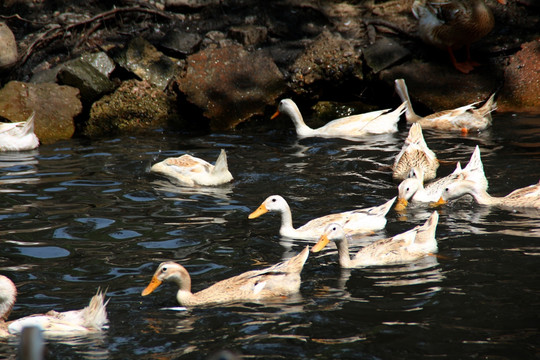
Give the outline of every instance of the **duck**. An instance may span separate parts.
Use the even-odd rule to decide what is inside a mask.
[[[150,172],[158,173],[167,177],[180,185],[189,186],[214,186],[224,184],[233,180],[233,177],[228,168],[226,152],[223,148],[214,165],[213,165],[202,159],[186,154],[179,157],[172,157],[155,164],[151,167]]]
[[[289,259],[264,269],[249,271],[233,277],[220,281],[205,289],[195,293],[191,293],[191,279],[187,270],[181,265],[172,261],[162,262],[158,267],[147,287],[142,291],[141,295],[146,296],[150,294],[163,282],[174,282],[179,289],[175,298],[181,306],[190,307],[203,305],[244,301],[253,301],[286,296],[299,292],[301,280],[300,274],[309,254],[309,246],[306,246],[300,253]]]
[[[454,68],[461,72],[467,74],[480,64],[471,60],[470,51],[470,45],[484,37],[491,32],[495,23],[493,13],[483,0],[415,0],[412,6],[412,13],[418,21],[418,35],[425,43],[447,51]],[[463,62],[458,62],[453,51],[462,47],[466,48],[467,59]]]
[[[472,131],[480,131],[484,130],[492,125],[492,120],[491,113],[497,109],[497,105],[495,101],[495,93],[492,94],[481,107],[477,107],[478,103],[474,103],[453,109],[440,111],[424,117],[421,117],[414,112],[406,84],[404,79],[395,79],[395,88],[402,101],[406,102],[406,107],[405,116],[408,123],[419,123],[423,129],[430,129],[448,131],[459,131],[465,135]]]
[[[4,123],[0,123],[0,151],[23,151],[36,149],[39,145],[39,140],[34,131],[34,126],[35,112],[33,112],[26,121],[20,122]]]
[[[460,163],[458,162],[454,171],[447,176],[429,183],[424,188],[423,181],[423,173],[422,169],[415,167],[412,169],[409,177],[401,182],[398,187],[398,197],[395,209],[397,211],[401,211],[408,207],[408,201],[429,203],[438,201],[442,195],[445,188],[460,176],[467,175],[472,180],[477,182],[483,190],[487,190],[488,186],[488,182],[484,172],[479,146],[477,144],[474,150],[467,165],[462,169]]]
[[[341,225],[335,223],[328,225],[318,242],[313,247],[311,251],[314,253],[321,251],[332,239],[335,242],[338,249],[338,261],[341,268],[353,268],[371,266],[398,264],[411,262],[423,257],[437,252],[438,248],[437,242],[435,238],[435,233],[439,216],[435,210],[425,223],[412,229],[392,237],[378,240],[360,249],[353,258],[350,257],[347,236]]]
[[[447,203],[450,199],[455,199],[467,194],[471,195],[479,205],[496,206],[508,209],[540,209],[540,182],[526,187],[517,189],[503,197],[495,197],[490,195],[476,182],[468,179],[466,175],[463,179],[459,179],[446,187],[440,199],[434,205],[439,205]]]
[[[349,235],[361,235],[371,234],[375,231],[383,229],[386,225],[386,215],[397,197],[394,197],[382,205],[332,214],[313,219],[302,226],[295,229],[293,225],[291,210],[285,199],[279,195],[271,195],[265,199],[261,205],[247,217],[250,219],[254,219],[268,212],[277,212],[281,214],[281,226],[279,232],[281,236],[290,238],[316,241],[329,223],[339,223]]]
[[[417,123],[413,123],[409,131],[408,135],[400,152],[396,157],[395,161],[392,168],[393,172],[392,176],[394,180],[404,180],[408,175],[413,167],[416,167],[422,169],[424,173],[424,181],[430,180],[435,178],[437,169],[440,166],[435,153],[429,149],[424,139],[421,125]]]
[[[312,137],[334,138],[335,137],[348,139],[358,137],[363,137],[370,135],[393,133],[398,131],[398,124],[401,114],[404,113],[406,104],[403,103],[393,111],[389,112],[391,109],[379,110],[362,114],[352,115],[347,117],[336,119],[317,129],[313,129],[306,125],[300,111],[292,99],[282,99],[279,104],[278,109],[271,118],[272,120],[281,114],[288,115],[292,120],[296,130],[297,136],[301,138]]]
[[[66,337],[95,333],[105,329],[108,322],[106,308],[108,301],[105,303],[105,295],[100,289],[91,299],[88,306],[82,309],[63,312],[59,312],[52,310],[44,314],[39,314],[28,316],[12,321],[6,321],[16,301],[17,291],[15,284],[6,276],[0,274],[0,336],[4,337],[12,335],[19,335],[25,327],[32,326],[36,326],[43,330],[43,336],[47,338]]]

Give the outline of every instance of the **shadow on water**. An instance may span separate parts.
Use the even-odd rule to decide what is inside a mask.
[[[30,153],[0,153],[0,242],[0,270],[17,284],[19,296],[10,319],[55,309],[64,311],[84,307],[99,286],[108,288],[110,328],[100,337],[47,341],[48,352],[55,358],[121,359],[130,358],[163,359],[202,359],[224,348],[248,357],[325,359],[332,358],[365,358],[369,359],[445,357],[452,358],[534,358],[538,353],[538,262],[540,230],[539,213],[483,207],[465,198],[441,208],[437,236],[440,254],[426,257],[411,264],[347,270],[339,269],[335,244],[308,259],[302,275],[301,295],[259,303],[232,304],[174,311],[176,288],[165,283],[149,297],[139,296],[161,260],[180,261],[191,274],[195,292],[220,280],[291,257],[311,242],[281,238],[278,233],[280,218],[271,213],[252,221],[246,218],[270,194],[281,194],[290,204],[295,226],[329,213],[379,205],[397,195],[397,185],[391,179],[390,167],[407,131],[356,141],[325,139],[299,139],[289,130],[262,134],[234,133],[191,138],[158,132],[145,137],[129,137],[91,142],[74,140],[43,146]],[[453,171],[452,162],[467,161],[475,145],[479,143],[491,195],[505,195],[513,189],[535,183],[540,179],[540,118],[495,114],[493,129],[466,137],[425,131],[426,142],[448,165],[442,165],[438,173],[441,177]],[[221,148],[226,149],[234,183],[214,188],[176,187],[166,180],[148,173],[151,164],[165,157],[189,153],[214,163]],[[373,236],[354,239],[353,251],[372,241],[400,233],[424,222],[433,210],[421,205],[412,205],[403,214],[390,210],[387,227]],[[13,339],[0,343],[0,357],[15,358],[17,342]]]

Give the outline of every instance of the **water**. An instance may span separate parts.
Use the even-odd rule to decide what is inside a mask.
[[[270,214],[248,221],[247,216],[270,194],[284,195],[292,209],[295,226],[328,213],[378,205],[397,195],[397,185],[392,182],[389,167],[407,134],[405,129],[394,135],[377,136],[358,142],[318,139],[298,140],[290,128],[261,133],[243,132],[195,137],[157,131],[145,137],[125,137],[100,141],[73,140],[40,147],[34,152],[0,154],[0,242],[0,272],[14,280],[20,292],[11,319],[54,309],[63,311],[84,307],[99,287],[108,289],[110,328],[101,336],[47,342],[52,358],[127,359],[202,359],[225,348],[249,358],[274,359],[399,359],[438,358],[531,359],[539,356],[539,297],[540,214],[484,208],[465,199],[442,208],[437,233],[440,257],[428,257],[409,265],[340,270],[334,245],[309,259],[302,274],[301,295],[267,302],[202,307],[184,311],[162,310],[176,305],[174,287],[166,283],[147,298],[140,295],[160,261],[173,260],[183,263],[192,275],[194,291],[203,289],[216,281],[276,262],[300,251],[307,242],[283,239],[278,236],[279,218]],[[476,144],[480,145],[491,194],[502,195],[540,180],[540,117],[495,114],[495,126],[487,132],[466,137],[425,132],[426,141],[442,160],[467,162]],[[196,189],[179,188],[147,172],[152,162],[188,152],[214,162],[221,148],[226,149],[235,182],[218,188]],[[405,214],[389,213],[387,228],[373,238],[388,237],[423,223],[432,211],[424,206],[412,206]],[[15,357],[17,340],[0,342],[0,358]],[[441,177],[453,171],[454,165],[442,165],[438,173]],[[355,241],[355,248],[370,240]]]

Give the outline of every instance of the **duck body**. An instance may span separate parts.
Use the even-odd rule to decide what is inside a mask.
[[[148,286],[143,290],[142,295],[146,296],[152,292],[163,282],[173,282],[178,285],[177,300],[181,306],[191,306],[242,301],[254,301],[290,295],[299,292],[301,280],[300,274],[309,254],[309,247],[305,247],[303,251],[288,260],[264,269],[249,271],[234,277],[223,280],[207,288],[196,293],[191,293],[191,279],[186,269],[182,266],[173,262],[164,262],[160,264]]]
[[[441,49],[447,50],[456,69],[464,73],[470,72],[477,64],[471,61],[469,50],[471,44],[479,40],[488,34],[494,28],[494,18],[492,13],[483,0],[417,0],[413,3],[412,10],[413,14],[418,20],[418,33],[421,39],[426,43]],[[467,53],[467,61],[461,63],[456,61],[453,51],[462,47],[466,47]]]
[[[21,333],[24,327],[33,326],[37,326],[43,331],[43,335],[47,338],[63,337],[81,335],[98,332],[105,328],[108,322],[106,310],[107,302],[103,301],[105,296],[102,292],[98,290],[97,294],[92,297],[88,306],[82,309],[63,312],[50,311],[45,314],[32,315],[8,322],[3,322],[0,330],[0,334],[4,336],[17,335]],[[15,302],[17,293],[16,288],[12,281],[8,278],[0,275],[0,309],[2,319],[6,320]]]
[[[227,183],[233,180],[232,174],[228,170],[226,151],[222,149],[214,166],[202,159],[186,154],[176,158],[168,158],[160,162],[155,164],[151,167],[150,171],[156,173],[166,176],[173,181],[185,186],[213,186]]]
[[[249,215],[248,219],[253,219],[262,215],[268,212],[277,212],[281,214],[281,219],[280,236],[305,240],[317,240],[329,223],[337,223],[341,225],[347,234],[352,235],[368,234],[384,228],[387,221],[385,217],[395,200],[395,197],[383,204],[378,206],[362,209],[358,209],[340,213],[331,214],[311,220],[302,226],[295,229],[293,226],[291,210],[288,204],[284,198],[278,195],[271,195],[253,212]]]
[[[526,187],[517,189],[503,197],[494,197],[488,194],[486,190],[481,188],[476,182],[466,178],[456,181],[446,187],[438,203],[445,203],[451,199],[455,199],[467,194],[472,195],[476,202],[481,205],[496,206],[503,208],[515,209],[524,208],[529,208],[540,209],[540,182]]]
[[[428,148],[423,136],[420,124],[414,123],[411,127],[407,138],[400,152],[396,157],[393,167],[393,180],[404,180],[409,174],[414,167],[422,169],[424,176],[424,180],[430,180],[436,177],[436,171],[439,166],[439,163],[434,152]]]
[[[482,189],[487,190],[488,186],[488,182],[485,175],[481,158],[479,146],[476,146],[466,167],[462,169],[459,162],[453,172],[447,176],[428,183],[424,188],[423,181],[423,174],[421,169],[415,168],[411,170],[410,176],[401,182],[398,187],[398,199],[395,209],[398,211],[404,210],[407,206],[409,201],[426,203],[439,201],[446,187],[452,183],[460,177],[466,176],[471,180],[477,182]]]
[[[282,113],[289,116],[293,121],[296,131],[298,137],[303,138],[307,137],[344,138],[364,137],[367,135],[371,135],[391,133],[399,131],[397,125],[401,115],[405,110],[405,103],[401,104],[398,108],[390,112],[390,109],[380,110],[362,114],[352,115],[347,117],[336,119],[317,129],[313,129],[306,125],[300,112],[296,104],[290,99],[281,99],[277,112],[271,117],[274,118]]]
[[[24,122],[4,123],[0,123],[0,151],[18,151],[33,150],[39,146],[39,140],[34,132],[34,124],[35,112],[33,112],[28,119]]]
[[[410,230],[390,238],[382,239],[374,242],[360,249],[353,258],[350,257],[347,236],[339,224],[330,224],[328,226],[316,245],[312,248],[312,252],[317,252],[323,249],[331,240],[335,241],[338,249],[339,263],[341,267],[348,268],[405,263],[413,261],[429,254],[437,252],[438,248],[435,236],[435,232],[438,221],[438,213],[434,212],[423,226],[418,226]]]
[[[407,103],[405,115],[408,123],[419,123],[423,129],[430,129],[448,131],[461,131],[463,134],[471,131],[481,131],[491,126],[492,122],[491,112],[495,111],[497,107],[495,100],[495,94],[494,92],[481,107],[476,107],[477,103],[472,103],[468,105],[453,109],[440,111],[424,117],[418,116],[414,111],[412,105],[404,79],[395,79],[395,89],[402,100]]]

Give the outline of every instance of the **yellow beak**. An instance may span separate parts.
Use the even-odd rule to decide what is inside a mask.
[[[408,202],[406,199],[402,198],[398,198],[395,208],[396,211],[401,211],[406,210],[404,209],[408,206]]]
[[[141,295],[144,296],[148,295],[154,291],[162,282],[161,280],[160,280],[155,276],[154,275],[151,281],[146,288],[142,291]]]
[[[441,196],[440,199],[436,202],[434,202],[430,203],[430,207],[437,207],[443,205],[447,203],[446,199],[445,201]]]
[[[311,252],[318,252],[324,248],[329,242],[329,240],[326,234],[324,235],[322,235],[317,243],[312,247]]]
[[[272,120],[273,119],[280,115],[279,109],[278,111],[277,111],[272,115],[270,119]]]
[[[258,209],[251,213],[248,217],[248,219],[253,219],[258,217],[268,212],[268,211],[264,203],[260,205]]]

